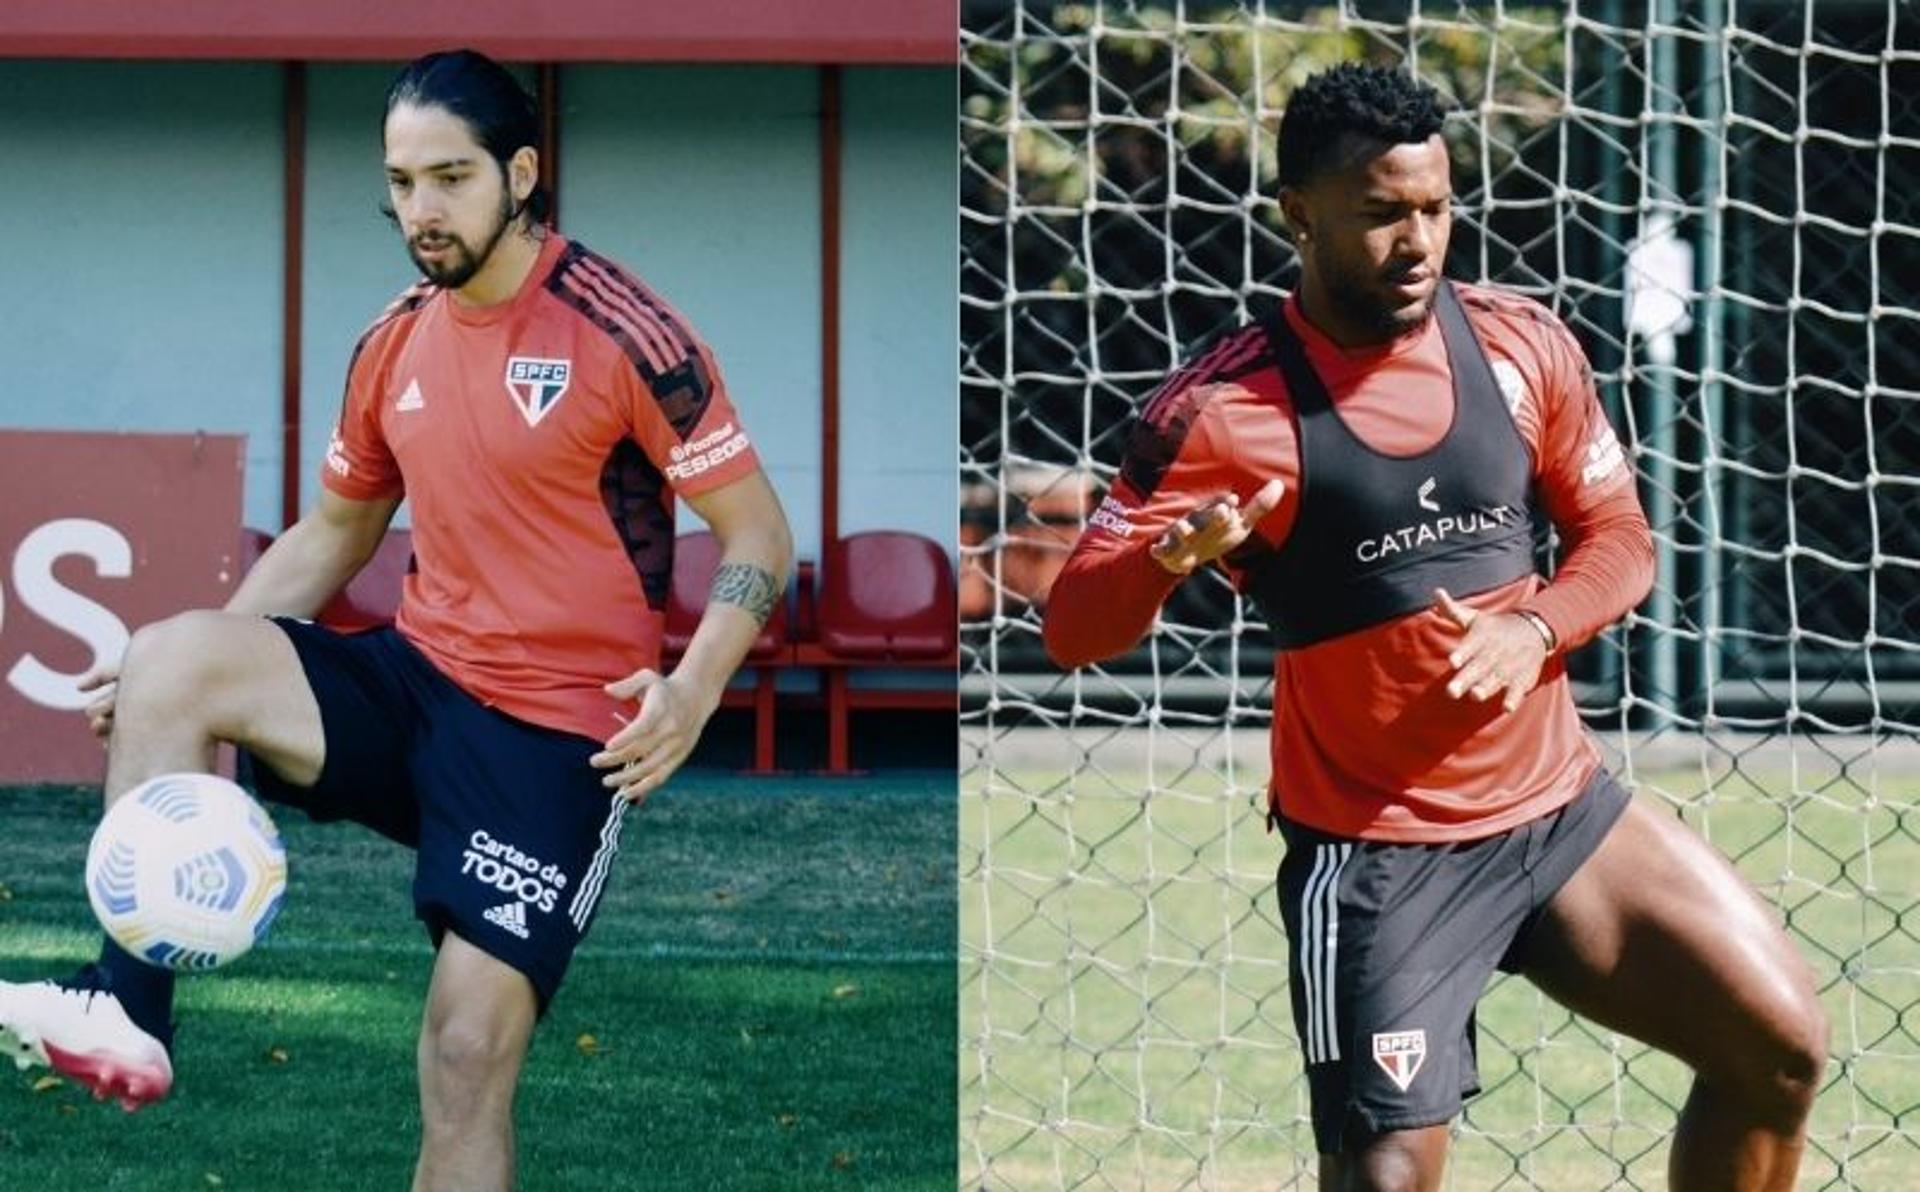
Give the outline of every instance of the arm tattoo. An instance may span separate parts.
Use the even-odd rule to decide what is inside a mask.
[[[784,586],[769,572],[755,565],[744,563],[725,563],[717,569],[710,588],[709,603],[723,603],[737,605],[754,616],[759,624],[765,625]]]

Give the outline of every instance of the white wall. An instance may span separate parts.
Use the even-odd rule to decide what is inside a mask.
[[[957,459],[958,207],[956,166],[957,82],[950,69],[879,68],[846,70],[843,83],[841,532],[905,528],[955,548],[958,504]]]
[[[787,509],[801,553],[818,558],[820,482],[820,289],[817,71],[796,67],[607,67],[568,68],[563,71],[562,222],[564,230],[631,269],[687,317],[715,351],[736,406]]]
[[[345,372],[354,344],[387,303],[418,278],[397,232],[377,211],[385,193],[380,132],[385,91],[401,64],[314,65],[308,68],[303,287],[301,485],[303,509],[319,498],[321,462],[344,395]],[[407,523],[404,506],[398,523]],[[278,520],[262,528],[278,529]]]
[[[281,85],[277,66],[249,64],[125,64],[0,61],[0,160],[10,165],[0,195],[0,278],[0,428],[240,432],[248,436],[245,508],[249,522],[277,525],[280,489]]]

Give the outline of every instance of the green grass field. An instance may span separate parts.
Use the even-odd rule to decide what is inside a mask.
[[[953,776],[921,771],[859,780],[753,779],[689,770],[628,821],[601,912],[532,1048],[517,1110],[523,1189],[951,1189],[955,1170]],[[378,1191],[408,1186],[418,1135],[414,1049],[431,955],[408,899],[412,854],[352,825],[312,825],[299,812],[279,811],[292,869],[288,902],[268,941],[229,971],[180,981],[175,1095],[131,1117],[68,1084],[37,1088],[32,1075],[0,1071],[0,1189]],[[98,795],[64,788],[0,789],[0,977],[19,980],[66,973],[98,949],[79,875]]]
[[[1306,1093],[1286,989],[1286,946],[1271,888],[1281,843],[1265,833],[1247,771],[1231,786],[1213,769],[1163,764],[1151,786],[1141,761],[1104,762],[1097,749],[1075,777],[1020,760],[963,777],[961,807],[961,1172],[968,1188],[1308,1188],[1316,1185]],[[1833,1024],[1833,1053],[1800,1186],[1898,1191],[1920,1186],[1920,766],[1899,773],[1749,759],[1707,783],[1700,768],[1638,772],[1640,796],[1677,806],[1781,908],[1815,968]],[[1449,1187],[1463,1190],[1665,1188],[1666,1141],[1689,1078],[1678,1062],[1581,1023],[1516,978],[1499,978],[1479,1007],[1481,1096],[1468,1104],[1450,1161]]]

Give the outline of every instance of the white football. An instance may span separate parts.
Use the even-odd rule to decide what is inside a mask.
[[[206,970],[223,966],[247,952],[265,933],[280,909],[285,888],[286,860],[278,832],[263,808],[239,786],[222,778],[200,773],[179,773],[155,777],[116,800],[95,831],[87,859],[86,880],[91,907],[107,933],[128,952],[156,966],[185,970]]]

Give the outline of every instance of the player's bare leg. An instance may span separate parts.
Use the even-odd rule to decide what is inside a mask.
[[[515,1160],[512,1112],[517,1083],[536,1018],[535,990],[525,976],[449,931],[443,939],[435,963],[419,1047],[423,1135],[421,1153],[413,1186],[414,1192],[506,1192],[513,1187]]]
[[[218,741],[241,744],[291,782],[305,786],[318,777],[325,752],[320,713],[292,644],[278,627],[261,617],[195,610],[141,629],[130,642],[119,682],[105,791],[107,805],[140,783],[161,773],[211,770]]]
[[[293,649],[280,629],[258,617],[193,611],[140,630],[129,645],[114,706],[105,803],[109,804],[147,779],[166,772],[211,769],[217,740],[243,743],[299,781],[311,781],[319,772],[324,745],[318,709]],[[22,1067],[45,1063],[90,1088],[98,1099],[116,1098],[128,1111],[167,1095],[173,1081],[170,1053],[173,974],[138,960],[107,940],[99,960],[65,980],[0,984],[0,1053]]]
[[[1394,1131],[1377,1135],[1352,1150],[1338,1155],[1320,1155],[1320,1192],[1432,1192],[1440,1188],[1449,1141],[1449,1127],[1443,1124],[1419,1129]]]
[[[1694,1069],[1695,1081],[1673,1137],[1668,1176],[1675,1192],[1723,1189],[1744,1192],[1785,1192],[1794,1186],[1811,1109],[1827,1063],[1827,1025],[1809,970],[1770,910],[1714,848],[1672,817],[1637,803],[1630,806],[1592,857],[1556,896],[1529,944],[1524,973],[1548,994],[1585,1017],[1677,1056]]]

